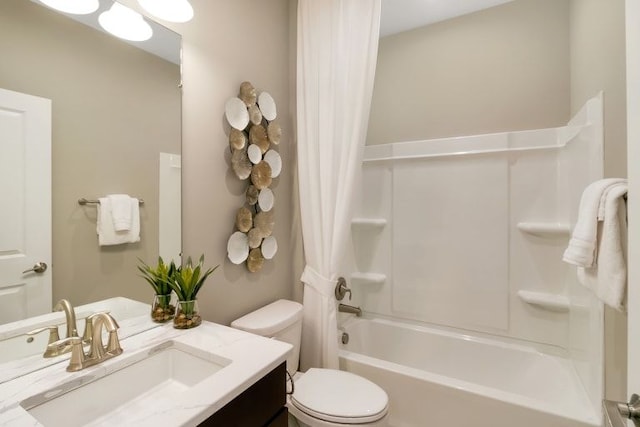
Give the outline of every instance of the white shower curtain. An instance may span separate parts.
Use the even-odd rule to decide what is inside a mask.
[[[306,265],[301,278],[304,285],[304,311],[301,356],[301,369],[306,370],[311,367],[338,368],[335,287],[350,228],[350,215],[354,184],[359,173],[365,140],[372,94],[379,36],[380,0],[298,0],[297,90],[298,166],[301,218]]]

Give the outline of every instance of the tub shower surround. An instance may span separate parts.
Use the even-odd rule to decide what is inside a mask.
[[[277,240],[272,234],[274,223],[274,194],[270,187],[273,179],[279,176],[281,169],[281,158],[275,148],[281,141],[281,127],[276,120],[277,112],[275,102],[269,93],[263,92],[257,95],[255,87],[249,82],[243,82],[240,86],[239,96],[229,99],[225,106],[225,115],[230,126],[229,141],[231,153],[231,168],[240,180],[250,180],[245,195],[245,203],[236,213],[235,226],[236,230],[230,237],[227,247],[229,260],[235,264],[246,262],[249,272],[257,272],[261,270],[265,259],[272,259],[277,251]]]
[[[453,390],[506,400],[515,405],[562,416],[569,420],[556,425],[578,426],[599,424],[603,391],[603,305],[577,282],[575,270],[561,261],[575,220],[582,190],[592,181],[602,178],[602,98],[591,99],[566,127],[367,146],[363,166],[363,184],[353,221],[349,268],[354,300],[365,312],[366,317],[383,318],[404,323],[447,329],[462,338],[453,350],[426,345],[428,334],[411,335],[412,345],[448,354],[453,368],[467,371],[468,362],[455,360],[458,355],[505,351],[504,360],[496,354],[493,364],[500,367],[505,382],[517,375],[526,383],[547,355],[567,379],[569,400],[557,399],[557,405],[529,402],[538,398],[509,390],[508,395],[497,385],[472,376],[463,379],[464,385],[452,389],[428,386],[448,396]],[[345,353],[340,354],[344,366],[383,385],[390,384],[391,418],[395,426],[441,421],[405,418],[418,413],[406,408],[412,402],[418,410],[421,404],[391,382],[374,375],[372,369],[382,367],[384,358],[367,352],[365,344],[359,363],[346,363]],[[472,346],[474,337],[490,337],[495,341],[528,347],[538,354],[517,366],[508,362],[510,351],[503,345],[482,346],[482,350],[463,349],[464,342]],[[404,378],[398,367],[408,366],[422,382],[425,375],[446,383],[452,378],[451,372],[441,372],[434,366],[416,366],[394,359],[392,367],[385,368],[385,376]],[[378,335],[356,331],[349,334],[351,341],[378,341]],[[505,422],[506,426],[514,413],[509,405]],[[419,350],[408,349],[397,354],[418,354]],[[551,395],[551,383],[539,393]],[[497,404],[484,400],[488,408]],[[370,367],[354,370],[363,363]]]

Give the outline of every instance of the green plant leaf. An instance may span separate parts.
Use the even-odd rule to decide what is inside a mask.
[[[158,262],[155,267],[151,267],[138,257],[140,263],[137,267],[142,274],[142,276],[152,287],[156,294],[164,295],[171,292],[171,288],[169,285],[169,269],[161,257],[158,257]]]
[[[204,262],[204,255],[202,255],[199,260],[198,264],[194,267],[191,257],[188,257],[184,265],[177,267],[173,264],[169,267],[170,277],[168,281],[170,286],[176,294],[179,300],[184,301],[188,301],[195,300],[198,293],[205,281],[219,266],[206,270],[203,274]]]

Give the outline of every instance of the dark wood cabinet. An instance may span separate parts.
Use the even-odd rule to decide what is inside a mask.
[[[265,425],[268,427],[288,427],[288,411],[287,407],[282,407],[280,412],[268,423]]]
[[[285,406],[286,400],[286,368],[283,362],[233,400],[199,425],[203,427],[287,427],[288,412]]]

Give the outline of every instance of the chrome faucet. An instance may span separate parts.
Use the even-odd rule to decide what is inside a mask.
[[[48,345],[48,349],[52,349],[70,347],[72,352],[69,364],[65,370],[71,372],[78,371],[101,362],[120,355],[123,351],[120,345],[117,333],[119,326],[115,319],[109,314],[105,312],[101,312],[92,315],[87,318],[87,325],[91,325],[91,339],[89,352],[85,354],[83,347],[83,340],[77,336],[68,337]],[[109,334],[107,345],[104,345],[102,338],[102,331],[104,327]]]
[[[338,306],[338,311],[341,312],[354,314],[358,317],[362,317],[362,311],[360,307],[355,307],[353,306],[340,303]]]

